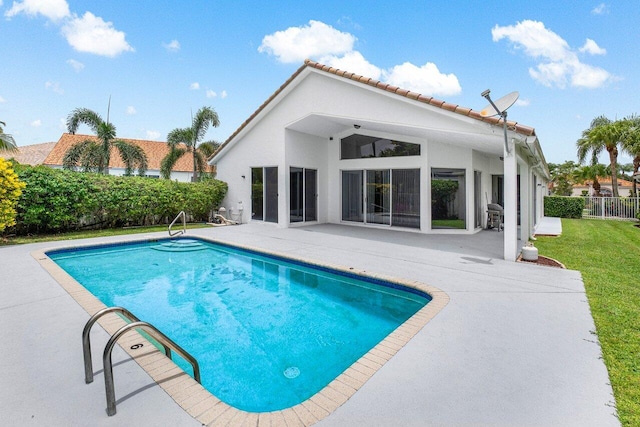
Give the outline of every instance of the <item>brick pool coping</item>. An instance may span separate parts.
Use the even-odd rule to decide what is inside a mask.
[[[239,410],[219,400],[167,357],[138,332],[127,333],[117,341],[121,348],[177,403],[190,415],[204,425],[266,425],[311,426],[333,412],[353,396],[375,373],[403,347],[432,319],[448,304],[449,298],[446,292],[418,281],[410,281],[338,265],[320,262],[238,244],[220,239],[197,237],[202,240],[231,246],[327,269],[332,269],[351,274],[390,282],[418,290],[430,295],[432,300],[397,328],[316,394],[310,398],[292,407],[277,411],[256,413]],[[92,315],[106,306],[48,257],[46,251],[93,247],[101,244],[65,246],[34,251],[30,253],[40,264],[88,314]],[[110,336],[127,323],[115,313],[110,313],[97,320]],[[122,242],[126,244],[164,240],[145,238]],[[134,346],[141,343],[146,345]]]

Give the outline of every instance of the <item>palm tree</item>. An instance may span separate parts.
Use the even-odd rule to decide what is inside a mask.
[[[74,170],[79,166],[84,171],[93,171],[108,174],[112,146],[117,149],[125,165],[125,175],[131,175],[136,168],[141,176],[146,172],[148,165],[146,156],[141,147],[116,138],[116,129],[113,124],[103,120],[99,114],[86,108],[77,108],[70,113],[67,119],[67,128],[69,133],[75,134],[80,124],[87,124],[96,135],[98,140],[86,139],[70,147],[65,154],[63,160],[63,168]]]
[[[193,157],[193,176],[192,181],[198,181],[198,173],[206,171],[206,158],[220,145],[213,141],[203,143],[198,146],[199,141],[203,138],[208,130],[209,126],[218,127],[220,123],[217,113],[210,107],[201,107],[192,119],[192,125],[188,128],[177,128],[171,131],[167,137],[167,142],[170,147],[170,151],[161,162],[161,173],[164,178],[169,178],[171,171],[178,159],[191,150]],[[184,148],[180,145],[184,144]]]
[[[638,172],[640,168],[640,116],[632,115],[626,119],[626,128],[622,138],[622,146],[625,151],[633,157],[632,180],[633,186],[632,193],[635,198],[637,191],[637,181],[636,180]]]
[[[592,181],[592,187],[595,193],[595,196],[600,197],[601,193],[600,192],[601,186],[599,182],[599,177],[603,177],[608,175],[607,168],[603,164],[597,163],[592,163],[591,165],[583,166],[575,170],[573,174],[573,178],[576,183],[584,183],[588,181]]]
[[[5,134],[2,127],[6,126],[5,122],[0,121],[0,150],[4,150],[14,152],[18,150],[14,139],[10,134]]]
[[[617,167],[618,146],[621,141],[625,128],[623,121],[612,121],[604,116],[598,116],[591,123],[590,128],[582,132],[582,137],[577,142],[577,154],[580,163],[583,163],[587,156],[591,153],[592,159],[597,158],[600,153],[605,149],[609,154],[609,158],[611,170],[612,185],[613,197],[619,197],[617,181]]]

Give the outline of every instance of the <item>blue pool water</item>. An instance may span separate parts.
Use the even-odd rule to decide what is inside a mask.
[[[312,266],[246,250],[196,239],[175,239],[140,243],[104,246],[87,249],[50,251],[47,255],[108,306],[123,306],[142,320],[150,322],[195,357],[200,365],[203,386],[223,401],[239,409],[255,412],[279,410],[298,404],[314,395],[428,302],[431,297],[418,291],[393,284]],[[192,368],[177,355],[173,358],[190,374]]]

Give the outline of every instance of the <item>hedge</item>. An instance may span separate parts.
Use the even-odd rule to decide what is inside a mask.
[[[192,221],[205,221],[209,219],[210,212],[220,204],[227,191],[227,184],[216,179],[197,183],[181,183],[168,180],[129,176],[124,177],[68,171],[39,166],[35,167],[21,166],[17,169],[18,177],[27,184],[18,202],[16,224],[13,230],[17,234],[67,231],[83,228],[109,228],[127,226],[138,226],[169,223],[182,209]]]
[[[544,216],[567,218],[582,218],[583,209],[585,208],[585,199],[582,197],[549,196],[544,197]]]

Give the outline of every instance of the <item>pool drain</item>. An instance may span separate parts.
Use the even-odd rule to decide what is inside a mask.
[[[283,373],[285,377],[289,379],[293,379],[299,376],[300,375],[300,371],[298,367],[287,367],[289,368],[285,369]]]

